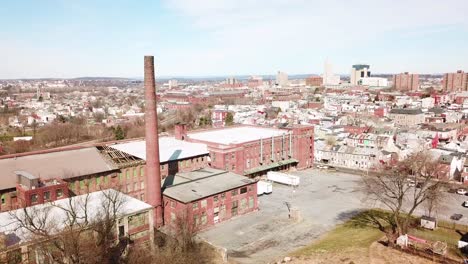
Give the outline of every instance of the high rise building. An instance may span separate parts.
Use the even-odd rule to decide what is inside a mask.
[[[404,72],[393,76],[393,85],[397,90],[402,91],[415,91],[419,89],[419,75],[417,74],[409,74],[408,72]]]
[[[467,91],[468,89],[468,74],[461,70],[459,70],[455,73],[448,73],[444,74],[443,80],[442,83],[442,88],[443,90],[448,92],[455,91]]]
[[[279,71],[278,72],[276,76],[276,84],[282,86],[287,86],[289,82],[288,79],[288,75],[286,73]]]
[[[371,65],[362,64],[358,64],[352,66],[350,77],[350,83],[353,85],[358,85],[359,80],[362,78],[364,78],[371,77],[370,66]]]
[[[340,76],[338,75],[334,75],[333,71],[333,67],[331,63],[329,63],[328,59],[327,59],[324,64],[323,83],[323,85],[338,85],[340,82]]]

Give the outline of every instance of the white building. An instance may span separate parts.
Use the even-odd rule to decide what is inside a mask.
[[[388,81],[386,78],[374,77],[365,77],[359,79],[357,84],[365,86],[383,87],[387,87],[388,85]]]
[[[358,85],[358,81],[362,78],[366,78],[371,76],[370,67],[369,65],[362,64],[358,64],[352,66],[350,77],[350,83],[353,85]]]
[[[276,76],[276,84],[282,86],[287,86],[289,82],[288,79],[288,75],[286,73],[279,71],[278,72]]]
[[[338,75],[334,75],[333,72],[333,68],[332,64],[328,62],[328,58],[325,62],[324,67],[324,72],[322,77],[323,79],[323,85],[339,85],[340,81],[340,76]]]

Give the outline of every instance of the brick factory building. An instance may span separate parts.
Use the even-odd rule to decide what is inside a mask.
[[[455,73],[448,73],[444,74],[444,75],[442,83],[442,90],[447,92],[458,91],[467,91],[468,89],[468,74],[461,70],[459,70]]]
[[[417,74],[410,74],[407,72],[403,73],[401,73],[393,76],[393,85],[397,90],[402,91],[417,91],[419,88],[419,75]]]
[[[74,149],[60,149],[0,157],[0,205],[0,212],[15,209],[29,204],[28,200],[35,201],[30,204],[37,204],[47,200],[46,196],[49,191],[50,199],[63,198],[108,188],[113,188],[146,202],[146,190],[147,180],[145,176],[146,151],[144,139],[135,141],[111,143],[99,146]],[[168,137],[163,137],[159,139],[160,151],[160,169],[162,178],[172,174],[200,169],[208,166],[209,154],[206,145],[187,142]],[[18,174],[19,170],[23,174],[31,175],[30,178],[37,178],[38,182],[34,189],[29,191],[27,197],[21,194],[31,188],[22,182],[18,182]],[[61,191],[56,188],[60,189],[62,181],[68,186]],[[39,194],[37,198],[32,194]],[[128,153],[119,150],[126,150]],[[59,197],[61,193],[63,197]]]
[[[225,221],[233,217],[254,211],[258,209],[256,182],[243,176],[221,170],[207,168],[191,172],[179,173],[174,176],[167,177],[163,184],[163,197],[165,224],[172,228],[177,228],[177,217],[185,217],[184,221],[195,226],[199,230],[206,228],[220,222]]]
[[[204,131],[187,133],[185,125],[181,124],[176,126],[176,139],[185,140],[191,142],[203,143],[207,145],[211,160],[211,167],[234,172],[241,175],[252,177],[264,175],[268,170],[287,170],[291,168],[304,169],[309,168],[313,166],[314,132],[314,126],[296,126],[289,128],[279,129],[254,126],[241,126],[219,129],[212,129]]]

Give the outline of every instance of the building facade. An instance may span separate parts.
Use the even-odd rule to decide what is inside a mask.
[[[358,85],[358,81],[362,78],[372,77],[371,76],[370,67],[369,65],[361,64],[356,64],[358,65],[353,65],[351,70],[350,77],[350,84],[354,85]]]
[[[403,73],[401,73],[393,76],[393,86],[394,86],[396,90],[403,91],[417,91],[419,88],[419,75],[417,74],[410,74],[407,72]]]
[[[444,74],[443,80],[442,83],[442,87],[443,91],[449,92],[460,91],[467,91],[468,89],[468,74],[461,70],[459,70],[455,73],[448,73]]]
[[[389,114],[389,118],[393,120],[396,126],[409,128],[414,127],[425,122],[425,116],[421,109],[411,109],[402,108],[398,109],[392,109]]]

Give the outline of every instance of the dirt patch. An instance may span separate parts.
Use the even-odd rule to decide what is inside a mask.
[[[254,243],[246,247],[248,248],[244,250],[237,250],[229,251],[228,253],[230,257],[237,258],[246,258],[255,253],[259,251],[273,247],[279,245],[279,242],[273,239],[269,239],[265,240],[262,240]]]

